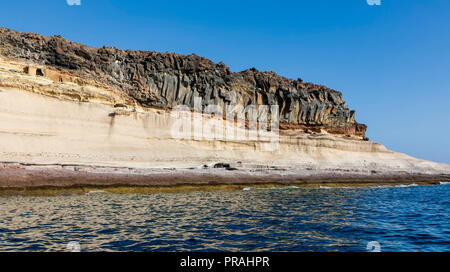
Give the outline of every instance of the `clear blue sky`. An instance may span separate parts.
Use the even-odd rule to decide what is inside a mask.
[[[365,0],[347,0],[243,1],[194,1],[133,1],[81,0],[81,6],[68,6],[65,0],[16,0],[3,2],[0,11],[0,25],[12,29],[49,35],[59,34],[70,40],[97,47],[107,45],[125,49],[165,51],[187,54],[195,53],[218,62],[223,60],[234,72],[254,67],[260,70],[274,71],[284,76],[294,78],[300,77],[306,81],[323,84],[342,92],[350,107],[357,111],[357,121],[369,125],[368,136],[373,140],[385,144],[388,148],[421,158],[450,163],[450,0],[381,0],[381,6],[369,6]]]

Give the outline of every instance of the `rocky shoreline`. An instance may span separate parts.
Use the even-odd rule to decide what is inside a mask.
[[[185,169],[165,168],[153,168],[145,169],[101,166],[71,165],[41,165],[18,163],[0,163],[0,188],[59,188],[85,186],[118,187],[136,186],[151,187],[165,186],[208,185],[246,185],[268,184],[291,185],[326,184],[406,184],[414,183],[435,184],[450,181],[450,175],[446,174],[439,175],[433,174],[395,172],[386,173],[339,171],[338,169],[318,170],[270,169],[256,169],[196,168]]]

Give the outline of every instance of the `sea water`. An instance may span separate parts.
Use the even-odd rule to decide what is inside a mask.
[[[380,251],[450,251],[450,184],[433,186],[386,187],[372,188],[299,188],[293,187],[281,189],[275,188],[259,190],[250,187],[240,191],[222,191],[146,194],[112,194],[108,193],[51,197],[0,197],[0,251],[66,251],[71,248],[77,248],[82,251],[366,251],[368,243],[380,245]]]

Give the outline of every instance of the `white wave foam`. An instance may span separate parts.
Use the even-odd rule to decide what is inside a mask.
[[[394,187],[404,188],[409,187],[413,187],[418,186],[418,185],[414,183],[412,184],[405,185],[405,184],[397,185]]]
[[[440,182],[440,185],[449,185],[450,183],[450,182]]]
[[[101,190],[95,190],[97,191],[93,190],[95,191],[90,191],[84,195],[98,194],[101,193],[107,193],[105,191]]]
[[[289,186],[287,187],[273,187],[268,189],[273,190],[282,190],[295,189],[299,189],[299,187],[295,186]]]
[[[295,189],[299,189],[299,187],[295,186],[289,186],[287,187],[279,187],[263,188],[255,188],[247,187],[243,189],[243,191],[258,190],[284,190]]]
[[[358,187],[347,186],[337,187],[321,186],[320,185],[319,189],[357,189]]]

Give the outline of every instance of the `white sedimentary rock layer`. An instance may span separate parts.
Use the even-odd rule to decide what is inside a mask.
[[[131,111],[96,102],[78,102],[52,97],[18,89],[2,87],[0,93],[0,154],[2,162],[20,162],[36,164],[71,164],[142,168],[178,168],[199,167],[224,162],[244,168],[254,168],[275,167],[293,171],[304,170],[316,170],[364,172],[373,171],[385,173],[398,172],[433,174],[450,174],[449,165],[425,161],[387,150],[383,145],[372,142],[326,135],[315,135],[300,133],[294,136],[280,134],[278,147],[273,150],[266,150],[259,141],[243,141],[174,139],[170,129],[178,119],[167,111],[152,109],[142,109]]]

